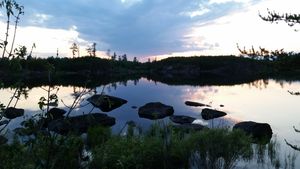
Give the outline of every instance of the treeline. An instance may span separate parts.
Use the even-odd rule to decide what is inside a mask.
[[[273,78],[276,76],[297,75],[300,71],[300,54],[296,53],[288,53],[279,57],[274,60],[264,59],[255,59],[247,57],[227,56],[212,56],[190,57],[173,57],[157,61],[142,63],[135,61],[121,61],[88,56],[76,58],[58,58],[54,57],[44,58],[19,59],[19,58],[12,59],[4,58],[0,59],[0,81],[13,83],[13,82],[21,79],[30,82],[40,81],[44,79],[45,83],[48,83],[48,73],[50,72],[53,77],[52,81],[63,82],[69,79],[68,83],[74,83],[74,79],[89,79],[87,78],[102,80],[108,83],[111,79],[120,80],[144,77],[157,81],[165,82],[169,84],[177,84],[188,83],[193,85],[218,84],[230,84],[243,83],[263,78]]]
[[[60,72],[78,72],[89,71],[93,73],[98,73],[117,72],[121,70],[130,69],[139,69],[141,64],[137,62],[123,61],[116,61],[94,57],[88,56],[87,57],[73,58],[53,58],[55,57],[43,58],[21,59],[8,59],[6,58],[0,59],[0,71],[7,72],[12,72],[19,73],[23,71],[28,71],[45,72],[49,71]]]

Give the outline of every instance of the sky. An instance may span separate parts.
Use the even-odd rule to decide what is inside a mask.
[[[24,7],[25,15],[21,17],[20,25],[17,32],[16,44],[26,46],[30,49],[33,43],[37,44],[32,55],[39,57],[55,56],[58,50],[60,57],[71,57],[71,44],[75,42],[80,46],[81,55],[86,55],[85,48],[94,41],[97,45],[97,56],[105,57],[107,49],[120,55],[126,54],[130,58],[136,57],[140,60],[153,59],[159,59],[172,56],[219,55],[239,54],[236,43],[242,47],[251,48],[252,44],[256,48],[262,47],[273,50],[283,48],[287,51],[299,51],[300,31],[294,31],[297,27],[289,27],[284,23],[272,24],[261,20],[257,14],[266,14],[267,9],[285,12],[300,13],[298,8],[300,4],[299,0],[179,0],[63,0],[15,0]],[[0,9],[0,40],[5,39],[6,21],[4,9]]]

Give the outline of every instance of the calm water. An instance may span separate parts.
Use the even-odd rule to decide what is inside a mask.
[[[300,91],[300,82],[290,82],[270,80],[260,80],[247,84],[242,84],[230,86],[171,86],[157,82],[149,81],[145,79],[141,79],[138,81],[130,81],[102,86],[95,88],[95,92],[99,93],[103,90],[106,94],[119,97],[128,100],[128,103],[119,108],[107,113],[111,116],[116,118],[116,125],[112,127],[114,132],[119,132],[127,121],[133,120],[142,127],[147,128],[153,121],[146,119],[139,118],[137,110],[132,108],[133,105],[139,107],[149,102],[161,102],[174,107],[175,115],[186,115],[201,119],[201,108],[185,106],[184,102],[188,100],[209,104],[214,108],[227,112],[229,114],[222,118],[213,120],[205,121],[209,127],[221,127],[228,126],[232,127],[236,123],[242,121],[252,121],[269,123],[273,130],[274,136],[281,145],[281,152],[285,154],[293,151],[285,145],[284,139],[288,139],[291,143],[300,145],[300,134],[294,133],[293,126],[300,129],[300,96],[295,96],[291,95],[286,91]],[[18,102],[17,107],[24,108],[27,116],[40,112],[37,104],[41,96],[46,96],[46,92],[40,87],[30,89],[28,98],[21,97],[21,100]],[[74,99],[72,93],[76,90],[80,90],[80,88],[56,86],[60,89],[57,94],[59,98],[59,107],[65,107],[64,104],[71,105]],[[0,103],[7,104],[14,91],[11,89],[0,89]],[[85,113],[89,112],[93,107],[89,105],[73,111],[73,115]],[[22,121],[24,117],[17,119],[10,123],[9,128],[13,128],[19,125],[20,121]],[[89,97],[94,93],[90,93],[84,97],[84,99]],[[102,112],[94,108],[93,112]],[[297,166],[300,167],[300,163],[296,159]],[[219,106],[224,104],[224,108]],[[84,100],[82,104],[86,104]]]

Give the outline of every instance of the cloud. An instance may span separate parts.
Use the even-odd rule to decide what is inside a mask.
[[[113,0],[109,1],[103,0],[67,0],[63,1],[57,0],[45,0],[41,1],[31,0],[19,0],[19,2],[25,6],[25,17],[20,25],[26,26],[33,25],[30,21],[35,20],[35,23],[50,29],[68,29],[73,25],[77,26],[77,30],[83,38],[92,42],[96,42],[99,50],[105,50],[109,48],[114,51],[136,56],[144,56],[155,55],[174,52],[182,52],[187,50],[187,46],[193,42],[187,42],[185,37],[194,26],[206,22],[213,22],[220,17],[242,9],[244,2],[236,0],[226,1],[219,3],[214,0],[192,0],[188,1],[184,0]],[[202,50],[204,46],[194,45],[194,49]],[[211,44],[217,43],[213,41]]]
[[[289,39],[288,49],[294,49],[296,45],[292,39],[298,39],[299,33],[297,34],[290,28],[284,24],[274,25],[261,21],[257,15],[258,11],[263,12],[268,8],[281,11],[297,12],[297,2],[293,0],[282,1],[278,0],[174,0],[84,0],[45,0],[41,1],[33,0],[18,0],[19,3],[25,6],[25,15],[21,17],[20,30],[27,29],[18,33],[17,37],[19,45],[25,43],[29,45],[36,42],[42,52],[55,53],[57,48],[67,54],[69,50],[69,43],[76,42],[84,46],[96,41],[98,50],[105,50],[110,49],[120,54],[126,53],[130,56],[166,56],[185,55],[208,54],[235,54],[236,50],[236,43],[240,43],[241,46],[250,46],[252,45],[275,48],[286,45],[283,41]],[[0,20],[5,23],[5,17],[0,15]],[[5,26],[1,26],[0,32],[5,30]],[[3,33],[1,33],[0,38],[2,38]]]
[[[203,15],[209,12],[210,12],[210,10],[206,8],[198,10],[194,11],[184,12],[181,14],[188,16],[192,18]]]
[[[142,0],[121,0],[121,1],[126,7],[130,7],[138,3],[142,2]]]
[[[81,46],[81,54],[84,55],[86,54],[85,49],[89,44],[88,41],[80,37],[80,33],[76,30],[76,26],[74,25],[68,29],[57,29],[47,28],[32,26],[27,26],[19,27],[17,33],[15,45],[14,47],[16,48],[19,46],[26,46],[29,50],[34,43],[36,44],[36,48],[34,49],[33,56],[46,57],[55,56],[58,50],[61,57],[71,56],[71,52],[70,48],[71,44],[75,42]],[[4,39],[5,29],[0,29],[0,39]],[[9,35],[10,35],[8,41],[12,43],[12,38],[13,30],[10,30]],[[5,27],[6,23],[0,21],[0,27]]]
[[[42,25],[50,19],[53,17],[50,15],[45,14],[41,13],[37,13],[32,16],[30,21],[29,22],[33,25]]]

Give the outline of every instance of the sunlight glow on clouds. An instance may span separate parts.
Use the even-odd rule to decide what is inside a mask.
[[[151,57],[162,58],[169,56],[207,55],[238,54],[236,43],[250,48],[253,44],[257,49],[260,46],[273,49],[283,48],[296,51],[299,49],[297,39],[299,39],[300,33],[294,31],[284,23],[276,24],[267,23],[261,20],[258,16],[259,11],[263,14],[267,11],[267,8],[281,12],[300,12],[297,8],[300,3],[294,0],[191,0],[174,0],[170,1],[166,0],[115,0],[111,1],[101,0],[91,0],[87,1],[79,0],[67,0],[62,3],[58,0],[46,0],[42,1],[30,0],[19,0],[20,3],[25,6],[25,15],[21,18],[20,27],[17,37],[18,44],[26,44],[30,46],[34,41],[37,45],[37,52],[46,54],[55,53],[57,48],[65,55],[70,56],[70,47],[73,42],[80,43],[82,53],[88,44],[95,42],[97,43],[97,48],[102,55],[108,49],[120,55],[126,53],[129,57],[133,58],[134,56],[147,58]],[[1,24],[0,39],[4,38],[5,25]],[[0,21],[5,24],[5,17],[0,15]]]
[[[15,47],[21,46],[26,46],[29,50],[34,42],[36,45],[36,49],[34,49],[33,56],[46,57],[52,56],[56,56],[57,48],[59,51],[59,55],[64,57],[67,56],[71,56],[70,45],[75,42],[84,48],[81,52],[82,56],[87,54],[84,49],[89,45],[89,42],[79,37],[79,33],[76,29],[76,26],[72,26],[69,30],[59,29],[54,29],[44,28],[32,26],[25,26],[27,27],[22,27],[18,29]],[[0,22],[0,27],[4,27],[6,23]],[[0,33],[4,35],[4,30],[1,30]],[[11,36],[9,40],[11,42]],[[12,34],[12,31],[9,33]]]

